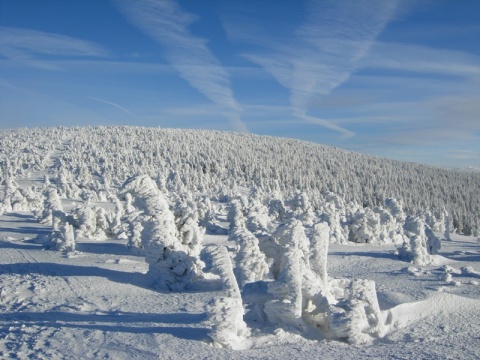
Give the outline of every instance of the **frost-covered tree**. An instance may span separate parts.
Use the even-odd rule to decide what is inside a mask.
[[[425,225],[424,221],[417,217],[407,217],[404,226],[405,233],[408,237],[408,241],[405,241],[399,249],[399,254],[401,258],[407,261],[410,261],[418,265],[426,265],[430,264],[432,260],[428,251],[429,247],[427,245],[428,239],[425,233]]]
[[[450,217],[448,213],[449,212],[445,212],[445,229],[444,236],[445,240],[450,241],[451,241],[451,236],[450,231],[451,233]]]
[[[402,202],[396,199],[390,198],[389,198],[385,200],[384,205],[387,210],[389,210],[390,213],[397,222],[397,223],[402,224],[404,223],[406,217],[403,208]]]
[[[76,229],[76,234],[77,238],[91,239],[98,240],[102,240],[108,237],[112,234],[112,226],[111,215],[103,208],[97,206],[91,207],[87,205],[83,205],[72,210],[71,214],[68,217],[72,224]]]
[[[323,201],[319,208],[318,212],[320,216],[321,221],[328,224],[330,231],[330,241],[333,243],[338,243],[343,244],[348,242],[349,228],[347,224],[345,203],[340,197],[332,193],[328,192],[323,195]]]
[[[273,263],[272,272],[275,281],[268,283],[268,292],[272,295],[273,299],[266,302],[264,306],[264,311],[268,319],[272,323],[295,328],[299,330],[305,330],[305,325],[302,318],[303,302],[303,277],[308,273],[304,270],[309,268],[308,245],[302,224],[299,220],[291,219],[288,223],[278,229],[274,236],[275,242],[278,246]]]
[[[290,204],[292,211],[292,215],[299,220],[305,225],[313,225],[314,215],[313,207],[310,201],[308,194],[305,192],[297,192],[294,197],[290,202]]]
[[[49,225],[53,227],[54,231],[58,230],[59,224],[65,216],[62,204],[56,188],[53,186],[49,186],[45,191],[45,198],[42,215],[41,216],[40,222],[44,224]]]
[[[233,270],[233,266],[227,250],[224,246],[219,246],[211,245],[206,248],[206,252],[210,257],[213,265],[212,272],[218,276],[222,284],[222,289],[225,295],[221,297],[214,298],[206,307],[206,311],[209,317],[209,321],[211,324],[211,330],[209,334],[213,341],[215,346],[231,348],[241,348],[241,342],[250,334],[246,325],[243,319],[244,313],[242,300],[240,292]]]
[[[287,211],[285,207],[285,205],[282,199],[277,197],[273,197],[268,200],[267,205],[268,203],[268,213],[270,217],[273,221],[277,221],[281,222],[285,220]]]
[[[437,237],[433,231],[429,226],[425,224],[425,234],[427,238],[427,250],[429,254],[435,255],[439,254],[439,253],[441,249],[441,240]]]
[[[314,225],[311,243],[311,249],[310,260],[311,268],[318,277],[322,287],[326,290],[328,282],[327,269],[327,261],[328,249],[330,241],[330,229],[327,223],[323,222]]]
[[[334,282],[334,285],[341,293],[339,301],[329,306],[325,319],[321,326],[327,338],[343,339],[353,344],[362,344],[371,342],[375,338],[382,337],[385,333],[382,315],[379,306],[375,288],[375,283],[370,280],[355,279],[355,280],[340,279]]]
[[[198,200],[197,208],[199,220],[199,225],[206,229],[206,231],[215,234],[224,235],[228,234],[228,229],[222,226],[217,219],[217,215],[220,211],[216,204],[212,203],[210,199],[206,196],[202,196]]]
[[[189,255],[195,258],[199,258],[202,245],[205,228],[199,226],[197,205],[191,200],[184,202],[178,202],[174,212],[175,222],[177,229],[177,236],[183,246],[187,247]]]
[[[270,218],[268,214],[268,208],[259,201],[250,201],[250,205],[247,211],[246,227],[254,234],[268,233],[271,227],[270,224]]]
[[[260,251],[258,239],[246,228],[239,228],[230,233],[229,240],[234,242],[237,244],[238,248],[235,255],[235,267],[234,272],[240,288],[243,288],[245,284],[265,279],[268,277],[269,269],[265,255]]]
[[[66,222],[57,230],[52,231],[47,243],[47,247],[56,250],[66,252],[70,252],[75,250],[75,239],[73,226]]]
[[[231,201],[229,210],[227,215],[227,219],[230,224],[230,232],[235,229],[246,228],[246,219],[245,215],[248,204],[248,201],[243,200],[241,197]]]
[[[142,228],[141,239],[146,261],[149,265],[148,275],[152,277],[156,286],[162,289],[178,290],[186,287],[192,281],[199,276],[201,265],[190,247],[182,243],[177,236],[177,229],[174,216],[164,196],[158,189],[155,183],[149,176],[141,175],[128,179],[122,190],[123,194],[131,193],[133,200],[133,206],[142,211]]]

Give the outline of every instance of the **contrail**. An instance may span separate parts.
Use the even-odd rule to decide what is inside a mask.
[[[134,118],[138,118],[137,115],[136,115],[124,107],[112,102],[98,98],[90,96],[84,96],[87,98],[91,100],[92,100],[110,105],[115,107],[119,109],[128,114]]]
[[[232,127],[238,131],[247,131],[246,124],[241,120],[240,113],[242,109],[234,98],[228,74],[208,47],[205,39],[196,36],[191,33],[188,27],[195,21],[196,17],[192,14],[182,11],[179,4],[175,1],[163,0],[159,1],[153,0],[140,0],[134,1],[116,0],[120,10],[131,22],[163,47],[165,56],[181,77],[187,81],[190,85],[219,107],[223,111],[231,114],[227,117]]]

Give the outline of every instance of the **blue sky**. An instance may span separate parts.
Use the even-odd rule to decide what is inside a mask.
[[[187,1],[127,0],[41,0],[0,0],[0,128],[68,125],[132,125],[230,130],[297,138],[375,155],[448,167],[480,167],[480,0],[331,0],[327,1],[255,0],[191,0]]]

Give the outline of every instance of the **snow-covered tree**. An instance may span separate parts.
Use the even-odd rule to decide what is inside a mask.
[[[246,205],[244,200],[243,202],[241,197],[231,201],[229,210],[227,215],[227,219],[230,224],[230,232],[235,229],[246,228],[246,221],[245,214],[248,201]]]
[[[47,243],[47,247],[56,250],[66,252],[70,252],[75,250],[75,239],[73,226],[66,222],[57,230],[53,230],[51,234]]]
[[[305,192],[297,192],[294,197],[290,202],[292,211],[292,215],[299,220],[305,225],[312,225],[314,218],[314,213],[313,208],[307,193]]]
[[[328,224],[324,222],[314,224],[313,233],[311,243],[311,247],[310,262],[312,271],[317,275],[323,288],[326,289],[328,284],[327,267],[327,261],[328,249],[330,241],[330,230]]]
[[[333,282],[333,286],[342,293],[338,302],[329,305],[325,320],[322,324],[323,331],[327,338],[342,339],[354,344],[362,344],[371,342],[375,338],[382,337],[385,333],[382,315],[379,306],[375,288],[375,283],[370,280],[355,279],[355,280],[340,279]]]
[[[428,249],[427,243],[428,239],[425,233],[425,225],[424,221],[417,217],[407,217],[404,226],[405,233],[408,237],[409,241],[404,242],[399,250],[399,254],[401,258],[407,261],[410,261],[418,265],[428,265],[432,261]]]
[[[243,288],[245,284],[265,279],[267,278],[269,272],[269,268],[264,254],[260,251],[258,239],[246,228],[239,228],[230,233],[229,240],[234,242],[237,244],[238,248],[235,255],[235,267],[234,272],[240,288]]]
[[[149,176],[141,175],[129,179],[124,185],[122,190],[123,194],[132,193],[133,205],[142,211],[142,228],[141,239],[146,261],[149,265],[148,273],[154,281],[156,286],[162,289],[180,290],[184,288],[199,275],[202,266],[193,255],[191,248],[180,241],[177,237],[177,229],[174,216],[164,196],[158,189],[154,181]]]
[[[212,339],[215,345],[219,347],[235,348],[241,348],[242,341],[249,335],[248,328],[243,320],[244,312],[242,300],[240,292],[233,270],[233,266],[227,250],[224,246],[209,245],[206,249],[213,265],[212,272],[219,277],[222,283],[222,289],[225,294],[224,296],[215,298],[205,307],[212,327],[209,335]]]
[[[275,324],[281,324],[301,330],[305,330],[305,325],[302,318],[303,302],[303,278],[306,273],[305,269],[309,269],[308,246],[307,241],[302,224],[299,220],[291,219],[288,223],[280,227],[274,236],[275,242],[278,246],[273,263],[272,272],[274,278],[273,282],[268,283],[268,292],[272,295],[273,299],[266,302],[264,306],[264,311],[269,321]]]
[[[44,209],[40,221],[42,224],[52,225],[52,217],[53,213],[58,212],[63,212],[63,207],[59,196],[57,191],[55,187],[51,186],[46,189],[45,194]]]

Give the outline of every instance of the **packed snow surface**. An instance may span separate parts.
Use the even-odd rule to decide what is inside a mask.
[[[328,270],[331,277],[360,278],[375,281],[378,301],[388,334],[367,345],[351,345],[346,342],[312,339],[279,328],[271,332],[258,330],[245,344],[246,350],[239,351],[212,346],[209,335],[212,330],[205,308],[213,299],[226,297],[224,286],[213,280],[204,280],[188,291],[175,292],[154,290],[146,277],[148,266],[143,256],[135,255],[126,247],[126,240],[78,241],[74,252],[48,251],[32,240],[39,234],[49,233],[50,228],[37,223],[31,214],[25,212],[3,215],[0,219],[0,309],[0,357],[25,359],[102,358],[122,359],[251,358],[333,358],[354,359],[372,357],[378,358],[473,359],[480,357],[479,337],[480,327],[480,248],[472,238],[454,235],[452,241],[444,243],[443,256],[435,256],[433,265],[417,266],[398,260],[393,246],[351,245],[330,245],[328,259]],[[205,241],[216,247],[227,243],[227,236],[207,235]]]

